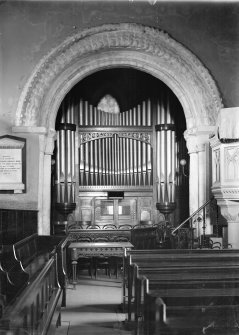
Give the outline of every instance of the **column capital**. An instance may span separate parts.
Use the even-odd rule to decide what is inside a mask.
[[[184,135],[186,142],[189,154],[194,153],[205,151],[205,144],[208,143],[210,135],[212,134],[215,127],[213,126],[207,126],[203,127],[191,128],[184,132]]]
[[[209,139],[210,145],[212,149],[217,147],[221,145],[223,143],[221,143],[219,138],[217,134],[216,132],[211,138],[210,136],[210,141]]]
[[[45,127],[29,126],[16,126],[12,127],[12,132],[15,133],[29,133],[42,135],[47,133],[47,128]]]
[[[41,152],[45,155],[52,155],[54,150],[56,136],[56,132],[54,129],[50,129],[47,134],[40,134],[39,137],[39,146],[40,152]]]
[[[207,125],[203,126],[195,127],[187,129],[184,133],[185,139],[188,136],[203,136],[207,137],[211,134],[215,133],[215,126],[210,126]]]

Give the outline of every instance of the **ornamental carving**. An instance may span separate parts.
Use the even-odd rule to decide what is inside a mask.
[[[234,181],[239,179],[239,148],[237,147],[227,147],[229,148],[225,148],[225,163],[226,167],[225,178],[227,180],[234,180]]]
[[[125,65],[137,68],[152,74],[165,82],[179,98],[184,110],[189,128],[194,124],[203,124],[214,125],[219,110],[223,107],[219,92],[214,81],[208,71],[196,57],[182,45],[170,37],[167,33],[151,28],[135,24],[124,24],[105,25],[84,30],[68,38],[57,47],[49,52],[36,67],[25,86],[20,97],[16,114],[16,126],[36,126],[45,125],[49,128],[54,127],[55,120],[60,103],[68,91],[79,81],[89,74],[100,68],[105,68],[111,66],[121,66]],[[116,54],[112,55],[115,50]]]
[[[215,150],[214,150],[212,155],[213,159],[213,183],[220,182],[220,173],[221,175],[220,170],[220,151],[221,150],[217,149]]]
[[[84,133],[80,132],[80,136],[79,145],[80,145],[89,141],[96,140],[104,138],[111,138],[115,135],[122,138],[127,138],[136,140],[144,142],[148,144],[151,144],[151,138],[150,134],[146,133],[138,132],[94,132]]]
[[[234,202],[236,203],[230,202],[232,203],[226,202],[221,201],[220,205],[221,213],[223,216],[227,221],[228,222],[239,222],[239,216],[238,203]]]

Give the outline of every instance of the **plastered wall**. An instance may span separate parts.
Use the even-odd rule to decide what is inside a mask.
[[[180,42],[189,49],[201,60],[211,73],[215,80],[221,93],[225,107],[232,107],[239,106],[239,23],[239,3],[224,3],[166,2],[158,1],[155,5],[151,5],[146,1],[135,2],[125,1],[50,1],[1,1],[0,7],[0,135],[11,134],[11,129],[15,122],[15,114],[19,97],[24,86],[34,68],[44,56],[68,37],[83,29],[110,23],[131,22],[146,25],[167,31],[174,39]],[[4,197],[0,194],[0,204],[8,200],[14,204],[38,204],[38,165],[39,149],[38,138],[28,134],[27,139],[28,144],[27,155],[27,194]]]

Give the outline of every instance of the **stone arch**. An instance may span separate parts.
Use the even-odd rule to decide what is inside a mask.
[[[185,115],[188,129],[199,126],[214,125],[219,111],[222,107],[222,102],[216,84],[208,71],[198,59],[198,58],[182,45],[170,37],[165,32],[136,24],[110,24],[84,30],[67,39],[42,59],[33,72],[26,85],[20,97],[16,114],[16,126],[44,126],[49,130],[55,127],[55,120],[59,106],[65,95],[74,85],[85,77],[98,70],[122,66],[135,68],[148,73],[163,81],[175,93],[182,105]]]

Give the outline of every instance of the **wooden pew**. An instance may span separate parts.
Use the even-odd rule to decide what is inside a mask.
[[[127,260],[128,284],[128,318],[131,322],[132,311],[131,304],[134,298],[134,294],[135,282],[138,275],[139,267],[144,275],[146,270],[153,271],[160,271],[156,269],[158,268],[169,268],[177,266],[183,267],[187,269],[194,266],[207,266],[205,267],[216,266],[219,262],[223,262],[225,264],[233,266],[237,266],[239,258],[239,255],[237,251],[232,252],[232,250],[214,250],[213,252],[206,250],[181,250],[183,249],[175,251],[171,250],[151,250],[137,251],[133,250],[128,252]],[[157,268],[154,270],[150,270],[150,268]]]
[[[142,271],[138,278],[136,278],[135,288],[134,315],[136,320],[144,314],[144,299],[145,293],[152,290],[161,289],[167,291],[173,289],[196,289],[206,288],[211,289],[218,288],[218,289],[227,287],[232,289],[239,288],[239,271],[238,266],[229,266],[225,268],[219,267],[196,267],[189,269],[186,267],[175,267],[163,269],[149,269],[146,271]]]
[[[0,331],[13,335],[24,334],[36,334],[49,335],[54,333],[55,329],[60,323],[60,313],[62,289],[58,282],[57,263],[57,254],[49,259],[45,265],[31,283],[23,291],[20,296],[17,297],[13,304],[8,305],[5,310],[1,320],[0,321]]]
[[[1,253],[0,258],[0,294],[5,297],[2,300],[2,305],[5,309],[5,306],[14,300],[16,296],[20,294],[23,289],[28,285],[29,281],[29,274],[25,272],[21,264],[18,260],[12,258],[12,254],[7,252],[5,253]]]
[[[58,279],[61,286],[63,290],[62,299],[62,306],[66,306],[66,271],[66,253],[68,242],[67,237],[63,236],[47,236],[34,234],[25,238],[10,246],[5,247],[8,257],[4,257],[2,264],[4,270],[8,273],[13,264],[20,263],[23,270],[29,277],[29,283],[35,278],[45,265],[48,260],[56,253],[58,254],[57,260],[58,264]]]
[[[133,263],[131,258],[129,264],[134,269],[133,280],[136,292],[135,299],[135,308],[136,318],[142,314],[139,309],[142,301],[142,283],[144,283],[144,293],[147,305],[144,311],[145,324],[156,324],[150,319],[151,313],[156,319],[159,314],[163,316],[165,312],[165,308],[154,309],[152,314],[152,306],[147,303],[149,299],[147,296],[156,290],[154,302],[155,307],[155,300],[164,302],[160,306],[169,306],[170,299],[177,302],[180,305],[180,299],[186,299],[198,301],[200,295],[192,293],[200,289],[204,299],[219,298],[223,296],[230,299],[234,296],[238,296],[239,271],[238,262],[238,251],[233,251],[209,252],[204,250],[198,251],[182,252],[173,254],[173,250],[169,251],[162,250],[159,254],[156,250],[152,256],[152,251],[145,255],[145,251],[141,254],[137,251],[138,260]],[[224,305],[225,309],[234,310],[239,306]],[[214,309],[210,307],[214,314],[219,309],[224,307],[219,304]],[[149,334],[153,334],[155,329],[147,327]],[[129,313],[131,304],[129,291]],[[164,328],[161,327],[161,331],[166,328],[164,323]],[[189,321],[184,318],[184,323]],[[186,306],[180,306],[181,310]],[[161,332],[155,332],[155,334],[161,334]],[[202,317],[203,322],[207,321]],[[193,310],[197,307],[193,305]],[[208,306],[203,306],[203,308],[208,308]],[[159,313],[160,309],[162,313]]]
[[[211,327],[215,328],[213,334],[217,334],[219,329],[220,334],[238,334],[238,329],[235,325],[236,317],[233,321],[232,315],[238,311],[239,305],[239,287],[228,287],[225,283],[224,287],[206,288],[181,288],[165,290],[161,289],[150,291],[145,295],[145,304],[143,328],[143,332],[137,332],[145,335],[160,334],[176,334],[180,335],[191,334],[206,334],[205,330]]]

